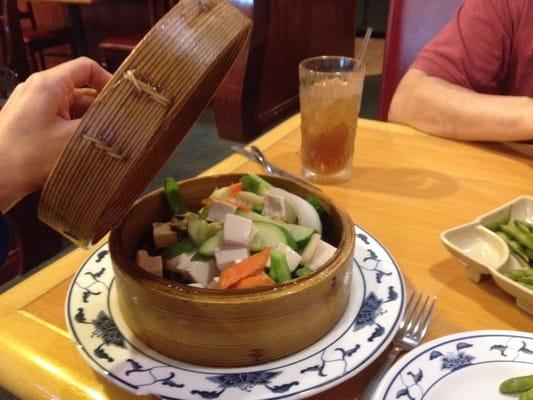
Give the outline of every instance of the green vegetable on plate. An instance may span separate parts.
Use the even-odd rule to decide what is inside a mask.
[[[512,394],[521,393],[529,390],[533,388],[533,375],[523,376],[515,377],[508,379],[501,383],[500,388],[500,392],[506,394]]]

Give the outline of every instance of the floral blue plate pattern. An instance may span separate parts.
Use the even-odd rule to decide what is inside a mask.
[[[476,331],[461,333],[439,338],[429,342],[410,352],[394,365],[383,378],[372,400],[415,400],[472,399],[508,400],[513,398],[499,393],[499,385],[508,378],[533,374],[533,333],[510,331]]]
[[[405,286],[399,267],[389,253],[379,242],[363,229],[356,227],[356,248],[353,261],[352,293],[348,307],[342,319],[330,333],[310,347],[286,358],[265,364],[243,368],[213,368],[183,363],[164,356],[150,349],[135,337],[124,322],[118,309],[113,271],[107,245],[102,246],[84,263],[74,278],[67,295],[66,306],[66,320],[71,334],[81,353],[94,369],[115,383],[137,394],[153,394],[165,399],[262,399],[301,398],[318,393],[338,384],[360,372],[386,349],[397,330],[405,309]]]

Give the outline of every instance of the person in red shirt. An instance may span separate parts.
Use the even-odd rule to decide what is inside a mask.
[[[406,124],[435,135],[461,140],[506,141],[533,139],[533,2],[526,0],[467,0],[458,9],[453,20],[421,51],[401,81],[392,99],[388,117],[390,121]]]

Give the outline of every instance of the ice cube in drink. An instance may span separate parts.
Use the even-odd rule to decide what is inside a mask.
[[[302,143],[301,152],[304,176],[311,180],[324,183],[330,183],[345,180],[350,176],[354,149],[354,145],[360,102],[361,87],[357,83],[346,81],[334,76],[300,88],[300,97],[302,125]]]

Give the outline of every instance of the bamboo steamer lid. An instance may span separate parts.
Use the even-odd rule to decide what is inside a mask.
[[[119,68],[89,109],[52,171],[44,187],[39,206],[39,218],[80,246],[87,247],[96,242],[121,220],[132,204],[167,160],[206,106],[247,39],[252,26],[251,21],[225,0],[180,0],[148,33]]]

